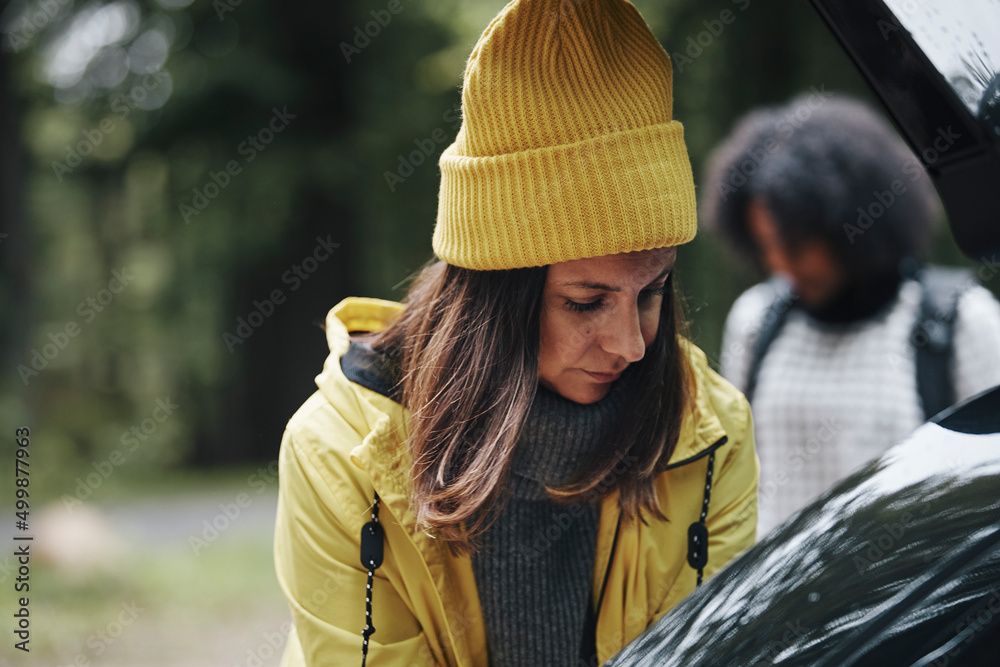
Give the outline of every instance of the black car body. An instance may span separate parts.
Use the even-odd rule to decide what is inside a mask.
[[[679,604],[609,662],[608,666],[807,665],[835,666],[864,665],[890,666],[1000,665],[1000,391],[998,387],[945,412],[912,433],[910,437],[850,477],[773,532]]]

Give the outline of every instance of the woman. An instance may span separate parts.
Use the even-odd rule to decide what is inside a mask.
[[[438,259],[421,271],[402,305],[371,299],[346,299],[326,319],[331,354],[313,395],[290,421],[280,450],[281,486],[275,552],[277,573],[294,615],[283,665],[349,664],[366,654],[372,665],[600,665],[751,542],[755,531],[757,466],[748,406],[740,394],[706,366],[704,354],[684,339],[672,271],[677,249],[696,232],[693,182],[680,124],[671,119],[671,62],[633,6],[623,0],[585,0],[569,3],[515,0],[489,25],[468,60],[463,89],[463,126],[440,160],[442,178],[433,247]]]
[[[722,373],[751,400],[761,461],[759,536],[766,533],[941,410],[1000,382],[1000,305],[970,274],[934,268],[920,271],[941,209],[921,164],[886,122],[863,103],[841,97],[823,98],[813,95],[746,114],[711,158],[703,191],[702,214],[745,258],[759,262],[768,273],[781,278],[755,285],[738,298],[729,314],[723,340]]]

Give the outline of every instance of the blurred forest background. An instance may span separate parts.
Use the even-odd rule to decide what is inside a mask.
[[[347,295],[400,299],[404,280],[430,258],[438,181],[436,158],[458,130],[461,74],[472,45],[504,0],[372,0],[341,2],[306,0],[14,0],[0,14],[0,283],[3,456],[10,461],[14,428],[31,427],[33,509],[49,500],[83,518],[85,504],[115,501],[139,508],[144,493],[169,493],[186,498],[209,492],[209,507],[260,490],[272,501],[277,479],[271,472],[285,422],[311,391],[328,349],[320,325],[328,309]],[[674,61],[674,116],[683,123],[697,183],[710,150],[744,111],[815,88],[873,98],[855,70],[805,0],[635,0]],[[41,597],[62,600],[40,642],[57,659],[100,655],[85,643],[88,595],[105,595],[108,619],[133,585],[174,605],[187,623],[221,622],[217,609],[171,587],[225,587],[227,605],[270,604],[278,620],[287,613],[271,579],[267,513],[253,563],[241,564],[239,548],[180,566],[150,561],[105,576],[96,593],[58,572]],[[740,267],[722,243],[703,230],[679,255],[679,277],[690,302],[694,340],[717,360],[724,316],[737,294],[760,278],[753,267]],[[965,265],[943,224],[933,260]],[[201,535],[202,514],[178,534],[183,553],[200,555],[189,535]],[[13,502],[10,470],[0,483],[0,507]],[[244,589],[250,576],[269,592],[264,601]],[[242,649],[224,664],[254,664]],[[135,572],[136,582],[121,584],[122,572]],[[728,24],[718,20],[726,9],[736,18]]]

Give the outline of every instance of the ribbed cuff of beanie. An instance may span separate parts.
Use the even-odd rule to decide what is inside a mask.
[[[692,173],[680,122],[670,121],[573,143],[486,157],[458,156],[453,143],[442,155],[439,162],[442,174],[437,222],[432,245],[437,257],[451,264],[475,270],[496,270],[546,265],[574,259],[678,245],[692,240],[696,232],[696,203]]]

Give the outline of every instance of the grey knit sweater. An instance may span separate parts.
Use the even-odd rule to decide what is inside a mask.
[[[484,615],[491,667],[544,665],[544,667],[577,666],[591,597],[599,508],[583,502],[571,505],[559,504],[548,498],[543,485],[557,485],[568,480],[590,450],[606,436],[624,407],[625,387],[634,380],[629,368],[601,401],[588,405],[577,404],[540,386],[515,453],[510,499],[483,537],[482,547],[473,553],[472,564]]]

